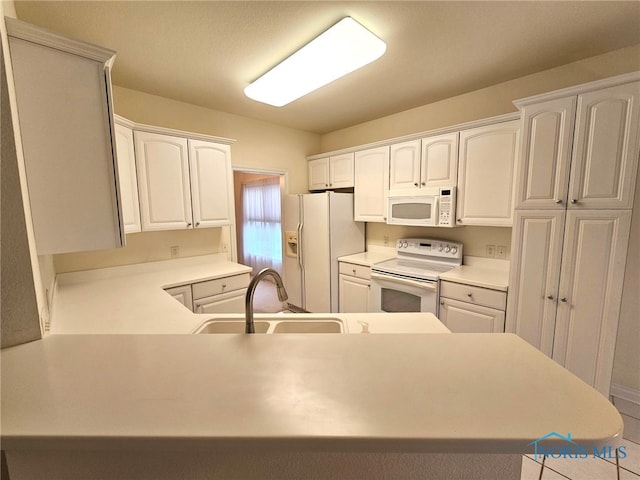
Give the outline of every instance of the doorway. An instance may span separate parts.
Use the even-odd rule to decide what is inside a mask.
[[[238,262],[245,265],[252,267],[254,275],[264,268],[272,268],[278,272],[282,273],[282,194],[284,186],[284,174],[271,172],[249,171],[234,170],[234,177],[237,250]]]

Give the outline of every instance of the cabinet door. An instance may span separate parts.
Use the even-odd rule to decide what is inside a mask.
[[[370,281],[356,277],[341,274],[339,277],[339,312],[344,313],[366,313],[370,311],[369,302],[370,304]]]
[[[335,189],[340,188],[347,188],[354,187],[354,153],[347,153],[330,157],[329,166],[329,188]]]
[[[120,215],[121,209],[116,180],[117,164],[114,152],[113,124],[111,99],[110,62],[114,52],[68,40],[7,17],[7,25],[23,151],[32,220],[37,253],[40,255],[123,247],[125,237]],[[16,37],[25,35],[26,39]]]
[[[215,227],[231,224],[233,217],[233,176],[230,158],[230,146],[195,140],[188,140],[191,195],[194,228]]]
[[[454,333],[504,333],[505,315],[503,311],[446,298],[442,298],[440,304],[439,318],[445,326]]]
[[[193,311],[193,299],[192,294],[191,285],[185,285],[181,286],[164,289],[170,295],[176,300],[182,304],[191,311]]]
[[[568,211],[567,214],[560,281],[558,310],[552,358],[607,397],[609,393],[618,322],[631,217],[631,210],[593,210],[589,211]]]
[[[565,209],[566,205],[576,105],[576,96],[525,106],[522,111],[522,149],[516,184],[516,208],[528,208],[533,209],[544,208]]]
[[[389,146],[360,151],[355,153],[354,183],[354,220],[368,222],[386,222],[387,214],[387,198],[389,183]]]
[[[450,186],[455,186],[457,181],[458,155],[458,133],[450,134],[426,138],[422,139],[421,180],[421,186],[431,187]]]
[[[192,227],[192,217],[187,140],[183,138],[152,133],[135,131],[134,135],[136,147],[136,154],[142,231],[159,230],[184,229]]]
[[[460,134],[460,150],[458,180],[457,213],[457,225],[511,226],[513,217],[514,169],[518,151],[519,121],[511,121],[463,131]]]
[[[409,190],[414,190],[420,187],[421,149],[421,144],[420,140],[415,140],[392,145],[390,147],[390,171],[389,190],[398,190],[402,189]]]
[[[219,295],[204,298],[194,301],[194,313],[245,313],[245,299],[246,289],[242,289]]]
[[[310,191],[319,190],[325,190],[329,188],[329,158],[322,158],[308,161],[308,177],[309,189]]]
[[[512,256],[509,285],[506,327],[507,332],[515,333],[548,356],[552,355],[557,304],[557,296],[560,273],[565,211],[532,211],[525,210],[516,212],[511,250]]]
[[[639,151],[640,81],[584,94],[578,97],[575,140],[569,192],[569,208],[632,208]]]
[[[115,135],[117,150],[119,185],[121,196],[125,233],[135,233],[141,231],[138,190],[135,158],[133,133],[132,129],[116,123],[115,128]]]

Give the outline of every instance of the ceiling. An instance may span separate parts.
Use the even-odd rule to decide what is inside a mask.
[[[217,2],[213,1],[70,1],[15,1],[18,18],[75,38],[115,50],[118,55],[112,72],[113,84],[189,103],[317,133],[325,133],[623,47],[640,43],[640,1],[510,2],[481,2],[384,1],[366,2],[300,1]],[[277,108],[252,101],[243,95],[243,87],[345,16],[351,16],[387,42],[387,51],[379,60],[284,107]]]

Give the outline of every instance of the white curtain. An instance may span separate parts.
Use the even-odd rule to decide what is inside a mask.
[[[243,246],[243,262],[253,268],[254,274],[264,268],[270,267],[281,273],[282,261],[281,219],[280,188],[280,177],[276,177],[242,184],[243,206],[243,228],[242,232]]]

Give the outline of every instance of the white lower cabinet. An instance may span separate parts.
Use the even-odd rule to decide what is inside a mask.
[[[370,280],[371,276],[370,267],[344,262],[340,262],[339,271],[339,313],[366,313],[370,311]]]
[[[505,322],[506,292],[463,284],[441,281],[439,319],[454,333],[499,333],[504,332]]]
[[[198,299],[193,301],[194,313],[244,313],[245,309],[245,299],[246,289],[242,289],[231,292]]]
[[[512,244],[512,264],[507,325],[507,331],[516,333],[605,395],[609,394],[624,274],[631,217],[631,210],[537,211],[519,210],[517,214]]]
[[[166,292],[183,305],[190,310],[193,311],[192,289],[190,284],[165,289]]]
[[[249,273],[244,274],[235,275],[192,284],[193,298],[193,309],[194,313],[244,313],[245,309],[244,302],[247,289],[250,280]]]

